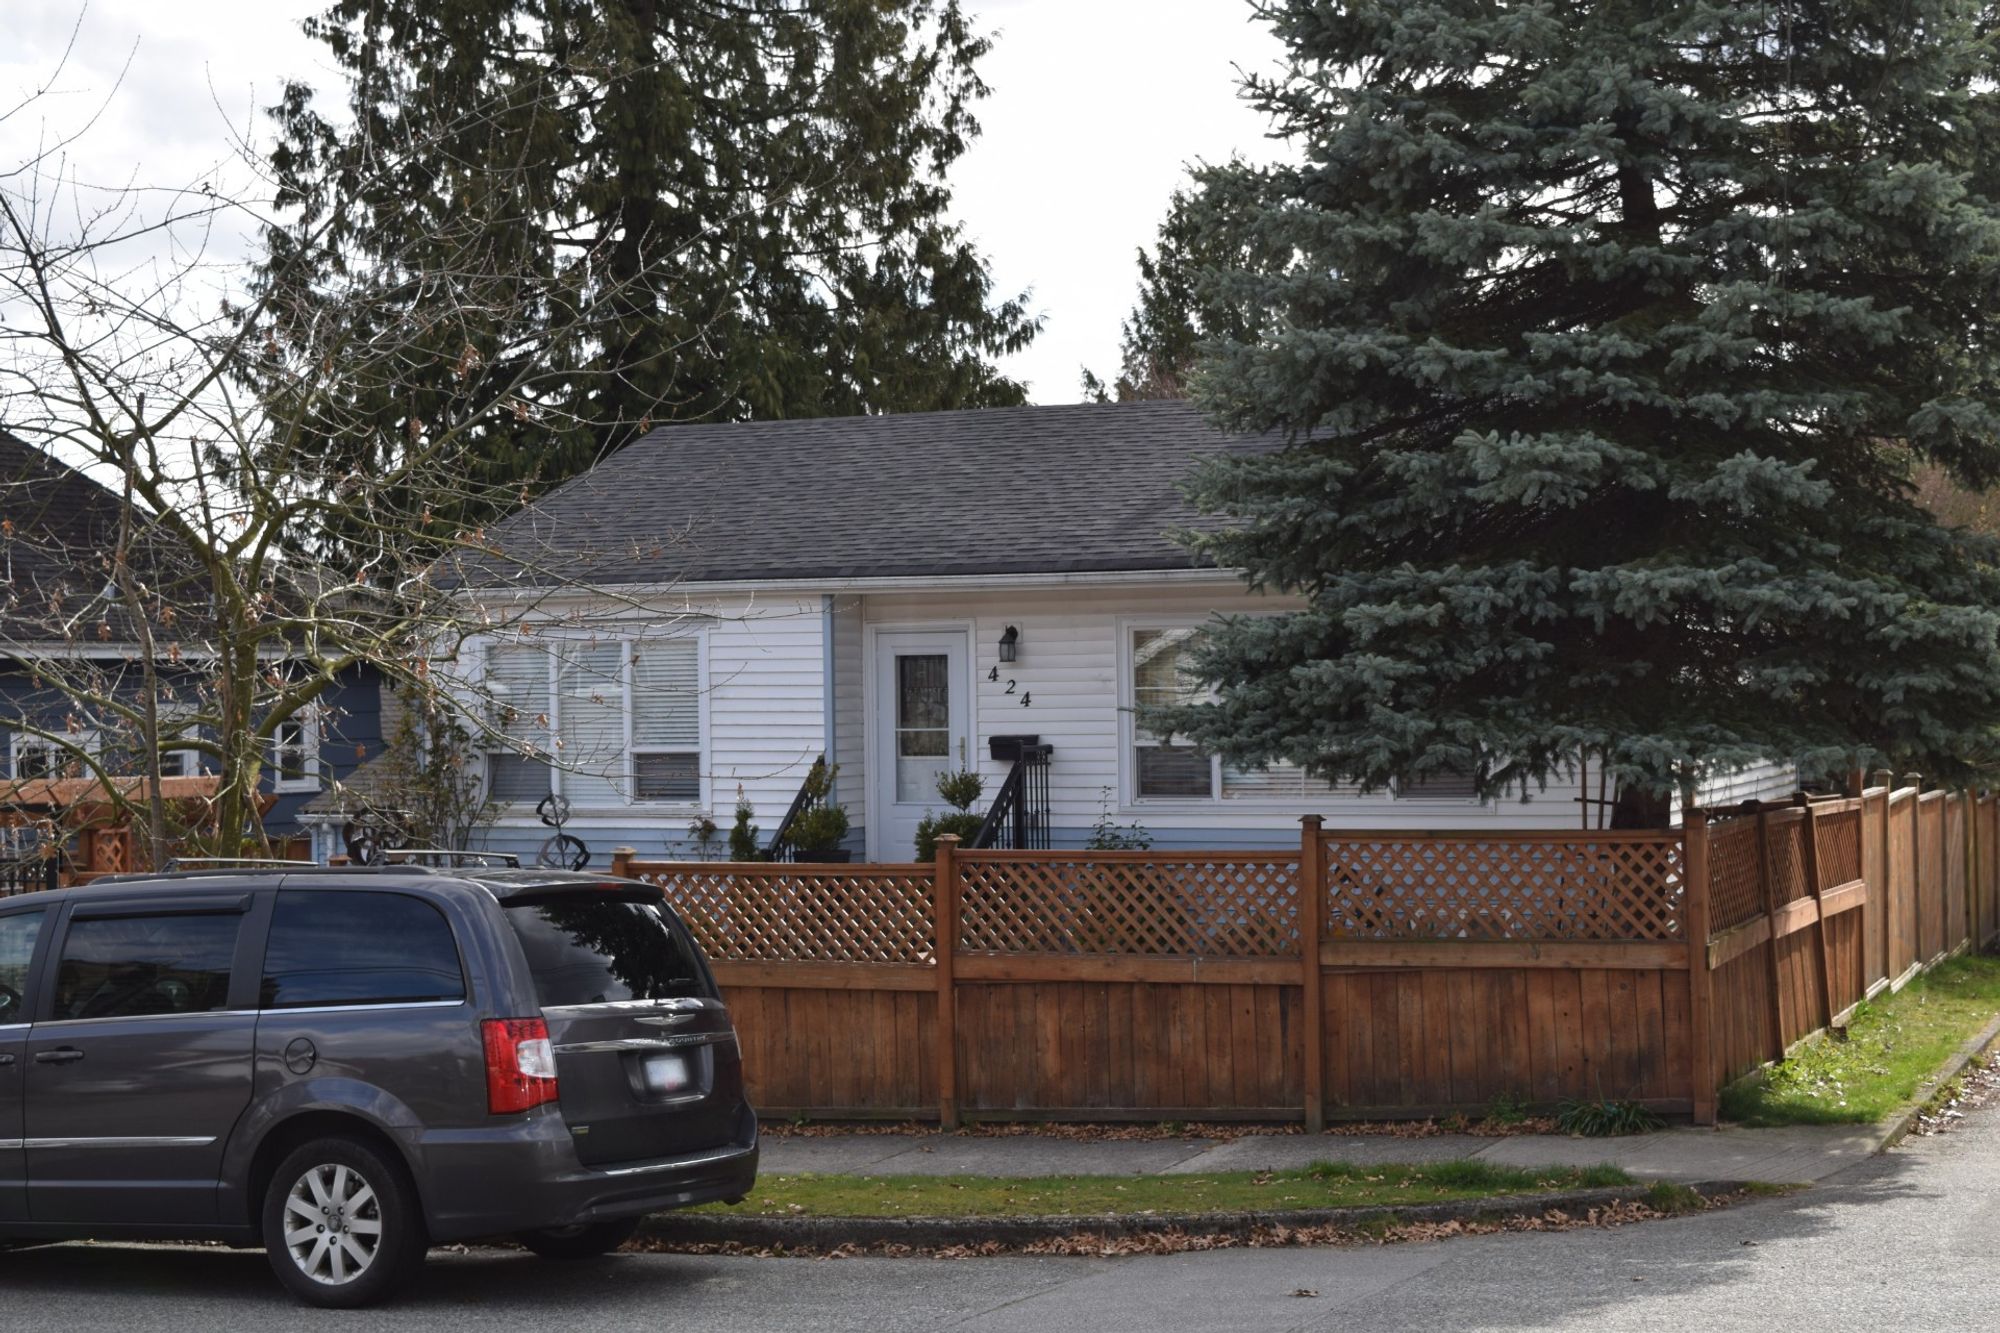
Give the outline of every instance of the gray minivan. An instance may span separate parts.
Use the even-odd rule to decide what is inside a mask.
[[[731,1019],[696,943],[654,886],[584,874],[520,869],[438,870],[399,866],[363,870],[213,871],[117,879],[0,901],[0,1239],[195,1238],[264,1246],[281,1281],[313,1305],[360,1306],[381,1298],[415,1270],[430,1244],[506,1235],[547,1258],[585,1258],[619,1246],[645,1213],[743,1197],[755,1180],[758,1138]]]

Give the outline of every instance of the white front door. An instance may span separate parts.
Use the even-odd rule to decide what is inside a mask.
[[[939,775],[969,767],[968,644],[964,631],[897,631],[878,634],[874,654],[874,774],[870,792],[867,836],[872,860],[899,862],[913,859],[917,825],[927,813],[939,813],[948,808],[935,787]]]

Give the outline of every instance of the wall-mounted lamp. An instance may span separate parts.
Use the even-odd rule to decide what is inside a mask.
[[[1004,631],[998,642],[998,660],[1003,663],[1011,663],[1017,660],[1020,632],[1017,627],[1010,625]]]

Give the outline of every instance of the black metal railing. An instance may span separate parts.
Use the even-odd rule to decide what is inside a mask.
[[[821,754],[815,760],[793,801],[774,832],[766,852],[767,858],[774,862],[793,862],[797,860],[799,850],[791,840],[792,831],[799,817],[819,804],[812,794],[816,776],[826,763],[825,755]]]
[[[1041,850],[1050,847],[1050,801],[1049,772],[1053,746],[1041,744],[1031,738],[992,738],[995,757],[1011,752],[1013,763],[981,826],[968,845],[973,849]]]
[[[52,890],[60,886],[60,859],[54,855],[33,854],[27,856],[0,861],[0,897],[10,897],[25,893]]]

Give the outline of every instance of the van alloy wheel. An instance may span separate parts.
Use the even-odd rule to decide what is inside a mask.
[[[284,1213],[284,1242],[294,1262],[305,1276],[325,1285],[341,1286],[360,1278],[374,1264],[382,1239],[381,1211],[375,1190],[359,1171],[345,1164],[324,1163],[311,1167],[295,1181],[287,1195]]]
[[[261,1234],[275,1276],[294,1296],[312,1306],[350,1308],[373,1304],[403,1284],[421,1265],[428,1242],[421,1203],[413,1183],[393,1149],[345,1136],[329,1135],[300,1144],[279,1162],[266,1181],[260,1215]]]

